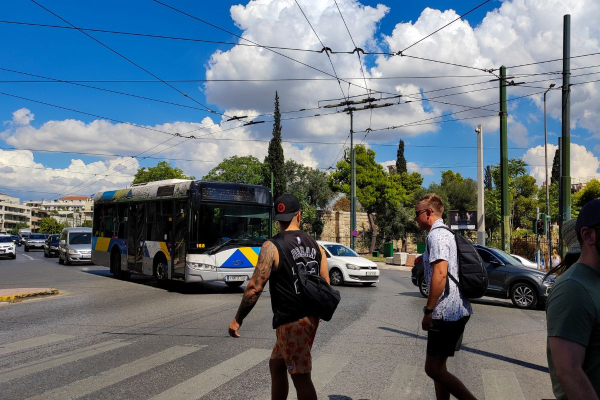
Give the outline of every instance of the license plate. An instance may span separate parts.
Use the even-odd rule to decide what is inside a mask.
[[[89,258],[92,256],[88,255],[82,255],[81,258]]]
[[[246,280],[246,276],[226,276],[226,281],[244,281]]]
[[[366,274],[366,276],[376,276],[377,274],[377,272],[373,271],[367,271]]]
[[[1,249],[0,252],[1,253],[5,253],[5,250]]]

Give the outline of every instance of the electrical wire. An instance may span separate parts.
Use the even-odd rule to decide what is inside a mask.
[[[39,3],[35,0],[29,0],[52,15],[61,20],[104,47],[112,52],[130,63],[156,79],[162,82],[169,87],[202,107],[205,108],[205,112],[227,116],[212,109],[195,99],[159,77],[145,68],[125,56],[119,52],[110,47],[86,32],[78,28],[73,24],[68,21],[49,9]]]

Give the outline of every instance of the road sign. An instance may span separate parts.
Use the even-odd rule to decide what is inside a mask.
[[[353,230],[352,232],[352,236],[355,237],[357,237],[358,233],[358,232],[357,230]]]

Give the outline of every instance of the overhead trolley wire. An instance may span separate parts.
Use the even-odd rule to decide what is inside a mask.
[[[65,19],[49,9],[39,3],[35,0],[29,0],[32,2],[64,22],[76,29],[80,32],[93,40],[112,52],[130,63],[148,74],[154,78],[162,82],[169,87],[204,108],[206,112],[215,114],[224,115],[212,109],[190,96],[169,83],[163,80],[159,77],[145,68],[135,62],[94,37],[83,30],[80,29]]]
[[[487,0],[485,1],[474,8],[465,13],[461,15],[457,18],[450,22],[433,32],[422,38],[421,39],[402,50],[401,53],[407,50],[426,39],[443,29],[460,19],[481,7],[487,3],[491,1],[492,0]]]

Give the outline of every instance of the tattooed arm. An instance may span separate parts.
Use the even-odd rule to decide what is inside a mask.
[[[259,258],[252,277],[247,285],[240,305],[236,315],[229,326],[229,334],[233,337],[240,337],[238,331],[243,322],[244,318],[248,315],[256,303],[262,292],[264,287],[270,276],[272,269],[277,267],[279,259],[278,251],[274,244],[267,240],[263,245],[260,252]]]

